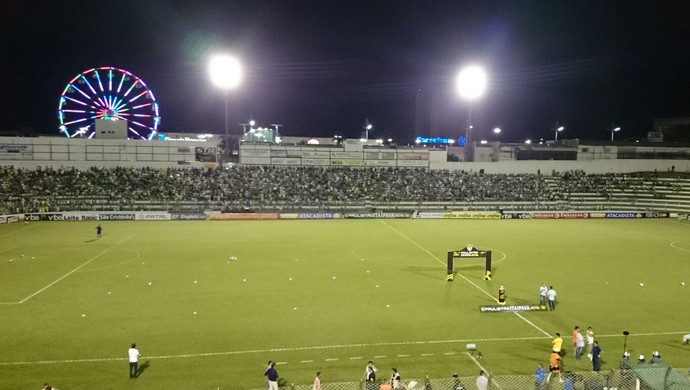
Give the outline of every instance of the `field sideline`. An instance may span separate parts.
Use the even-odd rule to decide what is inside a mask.
[[[102,222],[104,238],[96,239],[94,222],[46,222],[0,225],[0,351],[0,389],[39,388],[45,381],[63,389],[122,388],[256,389],[264,385],[262,374],[268,359],[279,362],[278,371],[286,383],[307,384],[319,370],[325,383],[360,380],[367,360],[374,360],[384,379],[395,366],[405,378],[444,378],[457,371],[462,376],[475,376],[479,365],[464,352],[466,343],[476,343],[483,356],[481,365],[496,374],[531,374],[538,362],[547,363],[551,337],[555,331],[563,334],[566,370],[591,370],[589,360],[575,361],[569,338],[574,326],[593,327],[604,351],[604,369],[616,368],[623,346],[622,330],[628,330],[627,349],[635,354],[659,350],[664,360],[676,367],[690,367],[690,346],[681,345],[682,334],[690,333],[687,315],[690,281],[690,224],[668,219],[636,220],[517,220],[513,221],[387,220]],[[558,306],[555,312],[479,313],[479,305],[494,303],[499,284],[506,287],[509,304],[537,303],[540,283],[552,284],[558,292]],[[446,252],[469,244],[494,251],[494,280],[483,281],[483,260],[458,260],[455,282],[445,282]],[[136,381],[127,378],[126,348],[135,341],[141,349],[143,372]]]

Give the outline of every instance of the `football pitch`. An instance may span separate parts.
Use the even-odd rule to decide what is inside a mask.
[[[256,389],[266,387],[263,375],[267,360],[277,361],[282,383],[309,384],[318,370],[324,383],[359,381],[367,361],[373,359],[384,379],[395,366],[405,378],[476,376],[480,365],[496,374],[532,374],[538,362],[548,366],[551,336],[558,331],[564,337],[565,370],[591,371],[590,360],[574,360],[570,338],[574,326],[592,327],[603,351],[603,370],[616,368],[625,343],[633,356],[660,351],[664,361],[676,367],[690,367],[690,346],[680,344],[683,334],[689,333],[690,269],[690,224],[670,219],[635,220],[374,220],[101,222],[104,237],[96,239],[95,222],[38,222],[0,225],[0,389],[39,388],[45,381],[61,389]],[[509,304],[537,304],[540,283],[554,286],[558,294],[555,312],[480,313],[479,305],[495,303],[499,285],[505,285]],[[455,281],[446,282],[446,253],[469,244],[493,252],[493,281],[483,281],[483,259],[457,259]],[[134,342],[141,352],[139,378],[128,379],[127,349]],[[467,343],[475,343],[483,358],[478,362],[466,353]]]

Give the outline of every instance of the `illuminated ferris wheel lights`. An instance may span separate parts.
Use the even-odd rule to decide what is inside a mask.
[[[156,131],[160,123],[159,107],[153,94],[142,80],[125,70],[112,67],[100,67],[89,69],[74,77],[64,89],[59,99],[58,116],[60,133],[73,138],[74,134],[84,135],[83,130],[78,126],[90,122],[87,127],[88,138],[92,138],[95,134],[95,121],[100,119],[114,121],[136,119],[140,120],[128,127],[129,137],[145,139],[135,128],[145,128],[150,133]],[[140,100],[145,95],[146,102],[142,101],[134,107],[133,102]],[[135,89],[139,89],[136,94],[130,95]]]

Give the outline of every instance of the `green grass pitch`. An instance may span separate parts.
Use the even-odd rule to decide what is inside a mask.
[[[616,368],[623,349],[623,330],[630,331],[626,346],[634,355],[659,350],[664,360],[676,367],[690,367],[690,346],[681,345],[682,334],[690,332],[688,309],[690,282],[690,224],[668,219],[650,220],[530,220],[508,221],[430,220],[343,220],[218,222],[204,221],[136,222],[103,222],[104,236],[96,240],[94,222],[45,222],[0,225],[0,389],[38,388],[46,381],[61,389],[218,389],[255,389],[264,387],[263,371],[268,360],[276,361],[283,383],[308,384],[319,370],[325,383],[356,381],[362,378],[366,361],[374,360],[384,378],[394,366],[407,378],[444,378],[457,371],[462,376],[476,375],[479,369],[466,353],[466,343],[475,343],[484,356],[480,364],[496,374],[531,374],[538,362],[548,363],[551,334],[563,334],[566,370],[591,370],[589,360],[575,361],[569,337],[574,326],[592,326],[604,352],[603,369]],[[541,282],[553,285],[559,294],[555,312],[479,313],[479,305],[494,303],[499,284],[506,287],[509,304],[536,303]],[[446,252],[468,244],[494,252],[493,281],[483,281],[483,260],[457,260],[455,282],[446,282]],[[135,380],[128,379],[126,353],[133,341],[141,350],[143,373]]]

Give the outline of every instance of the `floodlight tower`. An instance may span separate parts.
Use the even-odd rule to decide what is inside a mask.
[[[209,62],[209,75],[213,84],[224,92],[225,98],[225,137],[224,160],[227,160],[229,155],[229,118],[228,114],[229,98],[230,91],[238,87],[241,81],[243,72],[240,62],[235,58],[231,56],[222,54],[212,56]]]
[[[615,126],[616,125],[612,122],[610,127],[611,135],[611,142],[614,142],[614,136],[615,132],[617,132],[621,130],[621,127]]]
[[[456,88],[461,97],[468,101],[468,118],[466,132],[466,161],[473,161],[473,143],[471,139],[471,133],[473,128],[472,119],[472,103],[484,94],[487,84],[487,78],[485,72],[480,66],[474,65],[470,65],[462,69],[458,74],[456,80]]]
[[[558,122],[557,121],[554,125],[553,129],[555,133],[555,139],[553,140],[557,141],[558,139],[558,133],[564,131],[565,127]]]
[[[373,129],[373,125],[367,118],[363,127],[364,129],[364,137],[360,140],[364,143],[368,142],[369,136],[369,131]]]

